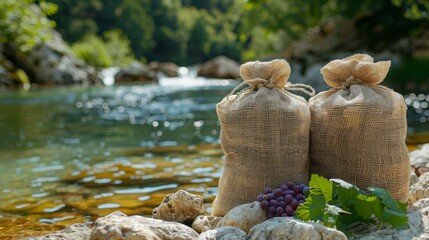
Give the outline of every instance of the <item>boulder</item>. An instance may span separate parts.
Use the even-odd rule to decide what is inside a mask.
[[[410,193],[408,203],[410,205],[421,199],[425,198],[429,198],[429,173],[423,173],[419,178],[418,182],[416,183],[410,187]]]
[[[84,224],[79,223],[75,223],[64,229],[44,236],[34,238],[32,239],[39,240],[88,240],[91,233],[91,228]]]
[[[199,236],[197,240],[245,240],[246,238],[246,233],[243,231],[237,228],[233,227],[230,227],[226,226],[228,227],[223,227],[211,230],[206,231]]]
[[[139,82],[151,82],[158,81],[158,79],[155,72],[150,70],[149,67],[139,62],[133,62],[128,68],[119,70],[116,74],[114,78],[115,79],[115,83],[120,83]]]
[[[221,219],[223,218],[221,217],[200,215],[200,216],[197,217],[192,224],[192,228],[195,230],[199,233],[200,233],[216,228],[216,227]]]
[[[239,64],[235,61],[225,56],[219,56],[202,64],[198,72],[198,76],[201,76],[209,78],[235,79],[240,78],[240,68]]]
[[[62,38],[60,34],[54,30],[51,30],[51,39],[45,43],[40,43],[27,52],[22,52],[12,43],[8,43],[4,51],[6,57],[12,61],[16,67],[23,69],[26,72],[30,79],[31,83],[49,85],[89,85],[101,83],[97,72],[94,68],[75,58],[72,54],[69,48]]]
[[[346,240],[347,238],[343,233],[337,230],[326,227],[316,223],[311,223],[303,222],[299,220],[292,218],[281,217],[277,217],[268,220],[264,222],[253,227],[250,231],[248,235],[248,240],[285,240],[289,239],[312,240],[320,239],[341,240]]]
[[[364,44],[360,36],[361,35],[360,31],[356,26],[355,20],[342,18],[334,21],[328,21],[321,24],[320,25],[308,30],[304,37],[298,41],[293,42],[288,50],[287,58],[298,59],[306,58],[308,65],[309,66],[320,60],[321,56],[329,56],[341,49],[343,51],[349,51],[353,52],[363,46]],[[309,57],[313,57],[315,59],[309,59]]]
[[[413,151],[409,153],[411,166],[412,164],[415,168],[422,167],[429,167],[429,143],[425,144],[423,144],[420,148]]]
[[[191,224],[197,216],[204,214],[203,198],[201,196],[193,194],[183,190],[180,190],[175,193],[167,195],[159,206],[153,209],[153,213],[152,214],[153,218],[158,219],[183,223]]]
[[[198,233],[191,228],[183,224],[138,216],[128,216],[121,212],[117,211],[104,217],[97,219],[90,237],[91,240],[103,240],[107,239],[112,240],[155,240],[190,240],[198,238]]]
[[[259,202],[256,201],[251,203],[247,204],[240,205],[230,210],[219,222],[217,227],[221,227],[228,226],[236,227],[248,233],[251,228],[256,225],[261,223],[267,219],[267,216],[264,210],[260,206]]]
[[[148,66],[151,71],[160,72],[164,73],[165,74],[169,77],[177,77],[178,75],[178,69],[179,69],[178,65],[172,62],[159,62],[153,61],[155,62],[150,62]]]

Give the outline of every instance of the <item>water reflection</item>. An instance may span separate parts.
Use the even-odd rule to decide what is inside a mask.
[[[429,131],[429,124],[426,123],[429,122],[429,95],[421,93],[417,94],[416,93],[412,93],[404,96],[406,105],[408,106],[407,116],[409,128],[409,132],[413,133],[418,132],[425,132]]]

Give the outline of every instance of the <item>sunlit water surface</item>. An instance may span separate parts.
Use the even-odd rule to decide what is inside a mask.
[[[219,126],[214,107],[237,83],[226,80],[213,80],[192,77],[188,78],[164,78],[157,84],[84,88],[61,88],[37,90],[29,92],[1,92],[0,100],[0,239],[15,239],[19,237],[40,235],[59,229],[74,222],[91,223],[98,217],[119,210],[127,214],[150,215],[153,208],[159,204],[166,194],[182,189],[202,195],[208,212],[217,192],[217,183],[222,171],[222,152],[219,146]],[[409,94],[404,97],[409,108],[408,117],[410,134],[428,132],[429,110],[428,105],[429,97],[423,94]]]

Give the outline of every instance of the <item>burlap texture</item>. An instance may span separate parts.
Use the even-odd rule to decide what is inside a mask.
[[[392,90],[377,84],[383,81],[390,66],[390,61],[385,61],[374,63],[370,56],[363,54],[357,54],[345,59],[334,60],[320,70],[325,80],[333,89],[318,94],[310,99],[311,120],[310,151],[310,172],[319,174],[328,178],[339,178],[354,184],[361,188],[373,186],[384,188],[390,192],[395,199],[404,202],[408,199],[410,172],[410,163],[405,142],[407,129],[406,116],[406,106],[402,96]]]
[[[301,97],[285,91],[284,88],[290,74],[289,64],[284,60],[274,60],[270,62],[250,62],[241,66],[240,71],[243,79],[252,86],[252,90],[244,91],[239,94],[227,97],[217,104],[217,112],[221,125],[220,141],[225,155],[225,162],[224,171],[219,181],[219,192],[213,204],[212,215],[223,216],[231,209],[239,205],[255,201],[258,194],[262,193],[265,187],[277,187],[282,183],[290,181],[298,183],[308,183],[308,159],[309,143],[310,113],[307,101]]]

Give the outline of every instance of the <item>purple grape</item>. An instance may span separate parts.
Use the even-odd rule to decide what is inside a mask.
[[[269,213],[270,213],[274,214],[276,211],[276,207],[272,206],[270,206],[269,209]]]
[[[284,197],[282,196],[278,197],[275,199],[280,202],[280,201],[284,201]]]
[[[284,213],[284,209],[281,207],[277,207],[276,209],[276,213],[278,216],[282,216],[280,215]]]
[[[285,213],[281,214],[281,217],[285,217],[289,216]]]
[[[284,200],[286,204],[290,204],[294,199],[292,195],[289,194],[285,196],[284,199]]]
[[[272,213],[268,213],[267,218],[270,219],[274,217],[274,214]]]
[[[296,215],[296,211],[293,211],[292,216],[295,216]]]
[[[264,189],[264,194],[272,193],[272,189],[269,187],[268,187]]]
[[[289,190],[289,189],[286,184],[281,184],[280,188],[282,191],[286,191]]]
[[[283,195],[283,191],[279,188],[277,190],[276,188],[273,192],[274,197],[278,197]]]
[[[287,206],[285,209],[285,214],[286,212],[287,216],[292,216],[294,211],[291,206]]]
[[[257,196],[257,201],[262,202],[260,201],[264,200],[264,195],[261,194]]]
[[[287,205],[285,201],[280,201],[279,203],[279,207],[285,208]]]
[[[307,196],[310,194],[310,188],[311,187],[307,186],[303,188],[303,193],[306,197]]]
[[[295,184],[293,182],[289,182],[286,184],[289,189],[294,189]]]
[[[269,205],[269,202],[266,200],[262,200],[260,204],[261,208],[264,209],[268,209]]]
[[[304,201],[306,200],[299,200],[298,203],[300,205],[306,202]]]
[[[300,193],[296,195],[295,196],[294,198],[299,201],[300,200],[304,200],[305,198],[305,196]]]
[[[278,207],[279,205],[278,201],[273,199],[274,200],[270,200],[269,204],[270,202],[270,206]]]
[[[266,194],[264,195],[263,196],[263,200],[270,200],[267,194]]]
[[[267,194],[267,198],[269,198],[266,200],[270,200],[274,198],[274,195],[272,193],[268,193],[270,194]]]
[[[294,209],[292,210],[296,210],[299,204],[297,200],[296,199],[292,199],[294,200],[290,203],[290,206]]]
[[[294,196],[295,194],[296,193],[292,190],[287,190],[285,195],[288,194]]]
[[[302,187],[297,185],[297,186],[294,187],[294,192],[297,194],[302,193]]]

